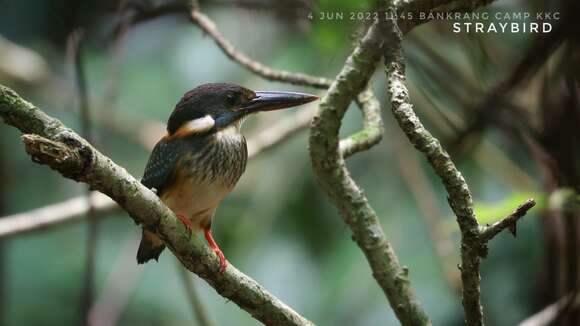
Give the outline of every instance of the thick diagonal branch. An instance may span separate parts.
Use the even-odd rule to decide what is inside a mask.
[[[20,98],[16,93],[6,87],[0,86],[0,117],[7,123],[27,134],[23,137],[27,150],[36,161],[49,165],[68,178],[89,184],[92,188],[109,196],[125,209],[136,222],[156,232],[186,268],[203,278],[223,296],[233,301],[255,318],[268,325],[310,325],[311,323],[264,289],[262,286],[230,265],[223,274],[218,272],[220,263],[214,253],[196,237],[192,237],[171,211],[161,202],[157,196],[110,159],[95,149],[82,138],[66,127],[59,121],[47,115],[29,103]]]
[[[401,323],[405,325],[424,325],[429,323],[429,319],[416,298],[409,283],[408,270],[400,265],[392,247],[387,240],[375,211],[373,210],[363,192],[350,176],[339,146],[339,131],[342,119],[350,103],[366,86],[380,57],[380,49],[382,42],[380,32],[376,24],[373,24],[349,58],[342,70],[322,99],[319,109],[312,122],[310,140],[310,156],[319,182],[331,200],[339,209],[344,220],[351,229],[355,240],[367,258],[376,280],[383,290]]]

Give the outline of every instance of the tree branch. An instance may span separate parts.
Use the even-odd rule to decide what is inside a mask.
[[[363,117],[363,129],[348,137],[340,141],[339,146],[342,157],[347,158],[355,154],[355,153],[369,149],[381,141],[384,132],[384,128],[381,116],[381,110],[379,101],[377,100],[370,87],[370,86],[357,96],[357,103],[361,110]]]
[[[400,265],[392,247],[386,238],[377,216],[362,191],[350,176],[339,146],[339,131],[342,119],[350,103],[366,86],[380,56],[380,48],[383,41],[377,24],[373,24],[346,62],[342,70],[330,87],[327,94],[321,99],[320,107],[312,122],[310,140],[310,153],[313,166],[319,182],[331,200],[339,209],[344,220],[351,229],[355,240],[367,258],[376,280],[385,293],[396,315],[403,325],[424,325],[429,323],[429,319],[414,295],[409,283],[408,270]]]
[[[131,176],[121,167],[95,149],[82,138],[66,127],[59,121],[47,115],[21,98],[13,91],[0,85],[0,117],[7,123],[30,135],[23,136],[27,150],[35,161],[47,164],[68,178],[89,184],[92,188],[109,196],[125,209],[136,222],[157,233],[186,268],[203,278],[223,296],[231,300],[258,320],[269,325],[311,325],[311,323],[264,289],[264,288],[229,264],[224,273],[219,273],[219,261],[212,251],[197,238],[192,236],[156,195]]]
[[[194,23],[212,38],[215,42],[229,58],[238,63],[250,71],[265,78],[270,80],[325,89],[331,84],[332,80],[320,77],[317,77],[304,74],[281,70],[275,70],[249,58],[248,56],[241,52],[237,51],[233,44],[222,35],[218,30],[214,22],[196,8],[193,8],[191,12],[191,18]]]
[[[561,315],[564,312],[569,309],[574,309],[580,306],[580,296],[577,292],[573,292],[569,294],[562,297],[555,302],[545,307],[540,311],[520,322],[518,326],[546,326],[553,325],[557,324],[557,320]]]
[[[0,218],[0,238],[9,237],[38,230],[49,229],[56,226],[83,220],[85,219],[89,206],[85,195],[82,195],[54,204],[35,209],[22,213],[7,216]],[[97,192],[92,192],[91,195],[94,208],[97,217],[101,216],[113,211],[119,207],[109,197]]]
[[[502,231],[507,228],[509,228],[515,236],[516,224],[519,220],[521,218],[525,216],[528,210],[535,206],[536,203],[534,199],[528,199],[528,200],[516,208],[513,213],[499,221],[490,226],[484,228],[481,232],[480,236],[480,240],[487,242],[493,238]]]
[[[494,237],[484,237],[473,210],[473,202],[470,190],[464,178],[440,143],[422,124],[414,112],[409,96],[405,76],[405,64],[401,46],[402,34],[397,25],[390,20],[384,23],[384,31],[387,38],[384,49],[385,69],[387,77],[392,112],[400,127],[415,148],[424,154],[430,164],[442,181],[448,194],[448,201],[457,219],[461,233],[461,276],[463,285],[462,294],[467,325],[483,325],[483,313],[480,298],[480,267],[481,259],[487,255],[487,241]]]

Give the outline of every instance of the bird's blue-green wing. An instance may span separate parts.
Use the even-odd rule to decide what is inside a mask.
[[[165,187],[171,182],[171,179],[183,146],[182,141],[166,141],[163,139],[157,143],[152,152],[148,161],[141,183],[149,189],[154,188],[157,190],[157,194],[160,195]]]

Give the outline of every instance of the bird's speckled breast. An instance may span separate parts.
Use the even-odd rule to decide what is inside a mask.
[[[232,190],[245,170],[247,159],[247,150],[245,138],[239,131],[239,126],[231,126],[208,137],[212,137],[204,142],[203,146],[185,154],[178,162],[175,172],[174,182],[161,196],[162,201],[174,212],[190,218],[195,226],[201,230],[209,227],[218,205]]]

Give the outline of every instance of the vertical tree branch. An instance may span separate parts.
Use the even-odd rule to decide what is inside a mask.
[[[480,267],[481,259],[487,255],[487,242],[490,238],[482,235],[482,229],[478,223],[473,210],[473,202],[470,190],[462,175],[440,143],[422,124],[414,112],[409,96],[406,84],[404,59],[401,44],[403,35],[394,21],[387,21],[382,25],[386,36],[384,51],[385,69],[387,77],[392,112],[398,124],[414,147],[425,155],[429,163],[440,178],[448,194],[448,201],[457,219],[461,233],[461,277],[463,285],[462,297],[467,325],[483,325],[483,313],[480,298]],[[535,202],[531,201],[525,205],[525,210],[518,218],[524,215],[527,210],[533,206]],[[508,223],[501,223],[504,229]]]
[[[442,181],[449,195],[448,200],[459,224],[462,238],[461,255],[461,275],[463,286],[463,304],[466,315],[466,321],[468,325],[483,325],[482,307],[480,301],[480,266],[481,256],[485,255],[486,247],[481,245],[477,239],[479,232],[479,226],[474,214],[471,193],[462,175],[455,166],[449,155],[442,147],[439,141],[425,129],[413,110],[406,85],[405,68],[401,44],[401,33],[395,24],[385,24],[389,37],[384,52],[385,66],[388,82],[388,91],[390,95],[391,109],[396,120],[403,131],[414,147],[424,154],[431,165]]]
[[[320,107],[312,122],[310,140],[310,153],[313,166],[320,184],[331,200],[339,209],[344,220],[351,229],[355,240],[367,258],[376,280],[385,293],[396,315],[403,325],[423,325],[431,323],[416,298],[409,283],[408,270],[400,265],[396,256],[382,229],[378,218],[362,191],[350,176],[339,148],[339,131],[342,119],[350,103],[366,86],[379,58],[382,41],[378,24],[373,24],[346,62],[343,68],[321,101]]]

